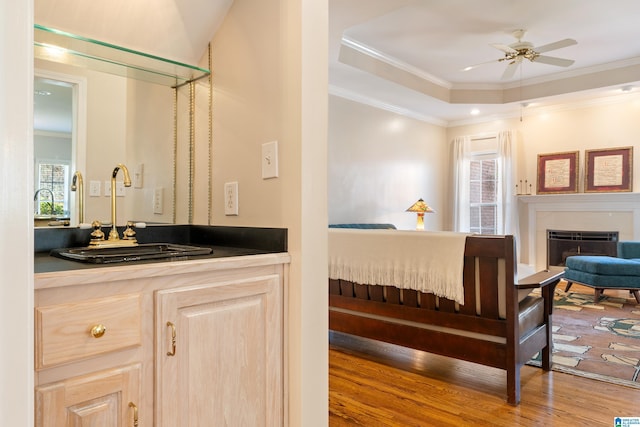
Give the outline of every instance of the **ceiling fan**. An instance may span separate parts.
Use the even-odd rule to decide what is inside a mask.
[[[526,59],[532,62],[542,63],[556,66],[567,67],[573,64],[574,60],[541,55],[543,53],[577,44],[576,40],[568,38],[551,43],[542,46],[536,47],[530,42],[522,40],[527,30],[518,29],[511,33],[518,41],[509,45],[501,44],[491,44],[491,46],[504,52],[505,56],[497,60],[498,62],[507,61],[508,65],[502,76],[502,80],[507,80],[513,77],[521,62]],[[482,65],[495,62],[495,60],[466,67],[462,71],[467,71],[478,67]]]

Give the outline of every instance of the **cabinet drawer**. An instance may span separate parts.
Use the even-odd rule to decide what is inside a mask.
[[[35,327],[36,331],[36,368],[41,369],[141,344],[141,296],[137,294],[129,294],[48,306],[36,307]],[[101,335],[101,325],[105,329]]]

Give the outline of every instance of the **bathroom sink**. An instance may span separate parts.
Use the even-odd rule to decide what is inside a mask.
[[[206,255],[212,253],[212,248],[194,246],[163,243],[153,243],[151,244],[139,244],[135,246],[123,247],[92,248],[90,247],[57,249],[51,250],[51,255],[77,261],[92,263],[106,263],[127,262],[143,260],[174,258],[198,255]]]

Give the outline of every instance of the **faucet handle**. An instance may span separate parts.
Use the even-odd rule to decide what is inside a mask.
[[[128,221],[126,225],[126,229],[123,233],[123,239],[130,240],[136,240],[136,233],[133,229],[134,225],[136,224],[132,221]]]
[[[103,241],[105,236],[104,233],[101,228],[102,226],[101,222],[97,220],[94,220],[91,225],[94,231],[90,234],[91,238],[91,244],[94,244],[98,242]]]

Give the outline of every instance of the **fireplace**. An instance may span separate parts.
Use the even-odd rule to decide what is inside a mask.
[[[580,255],[617,256],[618,231],[579,231],[557,230],[547,230],[547,267],[552,266],[564,266],[567,256]]]

